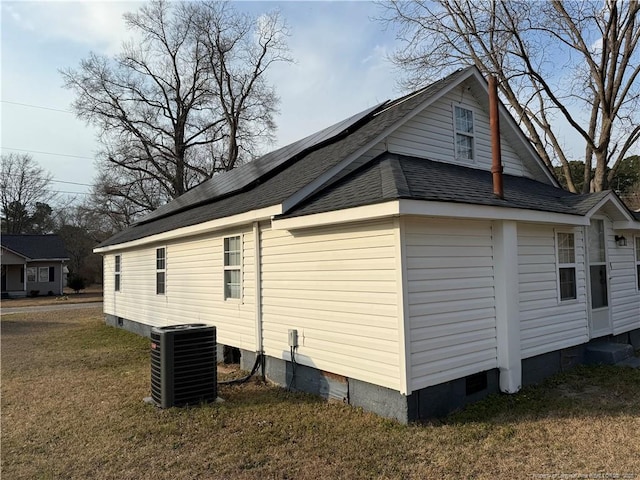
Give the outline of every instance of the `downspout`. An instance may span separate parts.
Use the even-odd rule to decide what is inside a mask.
[[[256,356],[262,356],[263,354],[262,310],[261,276],[261,243],[259,222],[253,222],[254,252],[255,292],[254,296],[255,300],[255,317],[256,339]],[[261,375],[264,380],[265,374],[265,361],[263,356],[261,363]]]
[[[498,108],[499,103],[496,78],[491,74],[488,79],[489,97],[490,128],[491,132],[492,158],[492,165],[491,169],[493,184],[493,191],[494,195],[501,199],[504,199],[503,181],[503,167],[501,159],[501,146],[500,137],[499,114]]]

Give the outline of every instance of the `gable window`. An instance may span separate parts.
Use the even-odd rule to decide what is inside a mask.
[[[27,282],[36,282],[37,280],[37,268],[35,267],[28,267],[27,270]]]
[[[636,236],[638,237],[635,237],[635,253],[637,280],[637,287],[640,292],[640,236]]]
[[[114,272],[115,270],[114,279],[114,287],[115,291],[120,291],[121,273],[121,255],[115,255],[115,265]]]
[[[241,283],[242,245],[241,236],[224,237],[224,299],[241,299]]]
[[[455,158],[458,160],[474,160],[474,132],[473,113],[472,111],[458,106],[454,106],[455,147]]]
[[[573,300],[577,298],[576,268],[575,257],[575,236],[573,233],[557,232],[557,254],[558,270],[559,292],[561,301],[569,300]]]
[[[162,248],[156,248],[156,294],[161,295],[165,294],[166,270],[166,250],[163,246]]]

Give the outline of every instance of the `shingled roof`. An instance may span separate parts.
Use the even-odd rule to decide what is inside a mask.
[[[408,199],[515,208],[575,215],[584,215],[603,198],[610,192],[600,192],[595,194],[577,195],[562,189],[527,178],[504,174],[504,200],[493,195],[492,172],[462,166],[385,152],[360,169],[310,198],[292,211],[278,218],[287,218],[325,212],[400,199]]]
[[[217,185],[227,182],[226,176],[234,174],[233,171],[218,175],[195,188],[199,190],[198,195],[187,192],[184,196],[191,195],[191,201],[187,202],[179,198],[162,207],[162,215],[153,212],[136,224],[101,243],[97,248],[132,241],[176,229],[279,204],[317,178],[373,140],[424,102],[436,92],[455,82],[465,74],[468,69],[457,72],[416,92],[392,101],[385,102],[363,115],[353,116],[358,120],[330,138],[325,138],[318,144],[310,144],[291,158],[276,160],[269,154],[252,162],[258,165],[265,161],[278,166],[269,170],[237,190],[207,198],[205,191],[215,192]],[[285,147],[277,151],[285,155],[292,150]]]
[[[2,246],[31,260],[68,260],[69,256],[60,237],[56,235],[20,235],[2,234],[0,240]]]
[[[290,145],[279,149],[235,170],[217,175],[178,198],[141,219],[138,223],[103,242],[98,248],[130,242],[177,229],[273,206],[278,206],[366,146],[375,142],[381,135],[440,92],[469,76],[471,68],[459,71],[418,91],[395,100],[384,102]],[[576,195],[551,185],[527,178],[505,175],[505,200],[500,200],[492,194],[491,174],[486,171],[445,163],[387,153],[372,160],[365,157],[341,172],[344,178],[336,177],[328,183],[318,187],[319,191],[278,218],[285,218],[342,209],[403,198],[507,207],[579,215],[584,215],[610,192]]]

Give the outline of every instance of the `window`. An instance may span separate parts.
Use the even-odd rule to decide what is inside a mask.
[[[224,237],[224,299],[241,299],[241,263],[242,265],[241,251],[242,245],[241,236]]]
[[[114,282],[115,288],[114,286],[115,291],[120,291],[121,273],[121,255],[116,255],[115,258],[115,269]]]
[[[577,299],[576,269],[575,256],[575,237],[573,233],[557,232],[557,250],[558,270],[560,301]]]
[[[39,267],[38,270],[38,281],[41,282],[53,282],[55,279],[54,274],[55,276],[55,268],[53,267]]]
[[[474,160],[474,136],[473,113],[472,111],[458,106],[454,106],[455,147],[455,158],[459,160]]]
[[[36,282],[37,280],[37,276],[36,278],[37,272],[37,268],[35,267],[28,267],[27,270],[27,282]]]
[[[637,285],[639,292],[640,290],[640,236],[636,236],[638,237],[635,237],[635,254],[637,277]]]
[[[156,292],[158,295],[165,294],[166,268],[166,252],[164,247],[162,248],[156,248]]]

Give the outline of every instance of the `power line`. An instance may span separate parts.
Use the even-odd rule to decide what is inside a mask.
[[[64,110],[55,108],[48,107],[23,103],[4,100],[0,100],[3,103],[27,107],[40,109],[59,112],[71,114],[73,114],[73,112],[68,110]]]
[[[91,195],[91,193],[89,192],[74,192],[70,191],[52,190],[47,190],[51,193],[62,193],[66,194],[85,195]]]
[[[76,182],[64,181],[53,179],[50,181],[57,183],[69,184],[73,185],[86,186],[93,187],[96,186],[92,184],[80,183]]]
[[[7,147],[2,146],[0,148],[14,151],[30,153],[34,153],[66,157],[82,159],[95,160],[95,158],[73,155],[69,154],[65,154],[50,152],[30,150]]]

